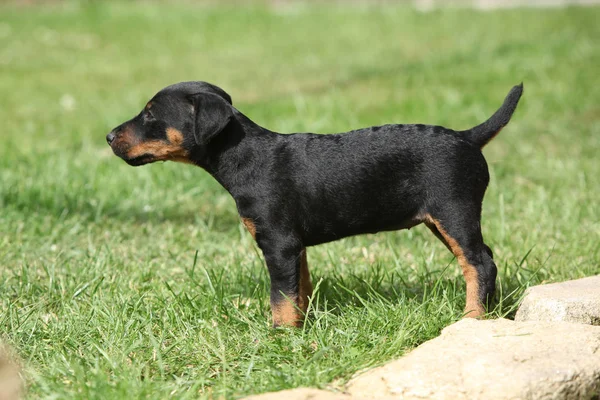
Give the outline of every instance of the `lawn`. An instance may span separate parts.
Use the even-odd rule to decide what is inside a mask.
[[[112,154],[104,139],[109,130],[138,112],[161,87],[182,80],[205,80],[221,86],[231,94],[235,106],[259,124],[279,132],[336,132],[385,123],[430,123],[465,130],[492,115],[512,86],[523,80],[526,92],[509,126],[484,150],[492,178],[484,201],[483,232],[499,267],[497,305],[491,316],[512,316],[523,291],[531,285],[600,273],[600,46],[600,8],[509,10],[489,12],[450,10],[422,13],[398,6],[345,8],[328,5],[235,7],[133,2],[71,2],[43,7],[0,5],[0,215],[0,336],[18,352],[25,367],[29,398],[125,399],[138,398],[236,398],[244,395],[301,386],[340,388],[356,372],[399,356],[432,337],[461,317],[466,292],[459,266],[447,249],[423,226],[404,231],[354,237],[307,250],[315,291],[309,319],[302,329],[270,329],[269,280],[259,250],[241,224],[232,199],[204,170],[187,165],[166,162],[133,169]]]

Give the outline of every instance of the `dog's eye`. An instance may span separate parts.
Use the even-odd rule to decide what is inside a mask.
[[[144,123],[145,122],[150,122],[155,120],[154,116],[153,115],[150,111],[151,110],[145,110],[143,114]]]

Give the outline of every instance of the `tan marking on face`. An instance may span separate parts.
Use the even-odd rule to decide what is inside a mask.
[[[131,147],[127,153],[127,158],[135,158],[147,154],[152,155],[154,161],[160,161],[167,160],[188,163],[192,162],[188,159],[189,152],[185,149],[182,146],[184,140],[183,135],[179,130],[172,128],[168,128],[166,131],[168,142],[160,140],[153,140],[140,143]]]
[[[248,231],[255,240],[256,238],[256,227],[254,223],[251,219],[247,218],[242,218],[242,222]]]
[[[174,128],[171,127],[166,130],[168,141],[174,145],[180,146],[183,144],[184,138],[182,132]]]
[[[122,143],[130,145],[134,145],[138,143],[139,141],[129,125],[128,125],[124,127],[124,129],[119,133],[118,133],[113,143],[115,144],[120,143]]]
[[[132,130],[128,124],[116,137],[114,141],[111,143],[111,147],[117,151],[122,153],[126,151],[126,149],[130,148],[138,144],[139,140]]]
[[[303,317],[297,306],[298,301],[296,296],[288,296],[288,298],[284,298],[278,302],[271,302],[271,306],[274,326],[287,326],[300,327],[302,324]]]
[[[152,106],[152,102],[148,102],[145,107],[146,110],[149,110]]]
[[[309,301],[309,297],[311,297],[313,293],[313,288],[308,267],[306,249],[304,249],[301,256],[300,275],[299,291],[298,302],[298,306],[303,313],[305,314],[307,310]]]
[[[457,259],[462,269],[463,275],[466,282],[466,296],[465,317],[470,318],[478,318],[485,314],[485,311],[479,299],[479,287],[478,274],[476,268],[467,260],[461,247],[455,239],[453,238],[445,231],[440,222],[429,215],[426,216],[426,221],[434,225],[440,233]]]

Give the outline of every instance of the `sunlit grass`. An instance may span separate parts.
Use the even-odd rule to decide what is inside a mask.
[[[235,106],[261,125],[277,131],[337,132],[376,124],[420,122],[465,129],[489,117],[514,83],[525,82],[525,95],[510,125],[485,150],[492,178],[484,204],[483,231],[500,267],[498,305],[491,315],[510,317],[526,286],[598,274],[600,262],[600,162],[600,88],[598,84],[600,8],[485,12],[458,10],[419,13],[406,8],[345,8],[322,5],[268,8],[171,6],[165,4],[96,2],[40,7],[0,8],[0,119],[3,123],[0,162],[0,334],[24,359],[31,398],[95,398],[238,397],[243,395],[300,386],[340,388],[353,373],[398,356],[438,334],[441,329],[461,317],[465,294],[458,264],[426,228],[350,238],[308,250],[309,264],[317,288],[305,328],[272,330],[269,325],[268,274],[256,246],[240,224],[233,201],[205,171],[187,165],[159,164],[133,169],[112,155],[103,137],[112,127],[135,114],[159,88],[181,80],[207,80],[230,92]]]

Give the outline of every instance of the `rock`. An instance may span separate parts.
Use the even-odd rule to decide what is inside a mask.
[[[558,283],[536,286],[528,289],[515,317],[515,321],[562,321],[596,325],[600,325],[600,275],[592,277]]]
[[[244,398],[243,400],[279,400],[283,399],[288,400],[352,400],[351,396],[316,389],[304,388],[296,388],[298,389],[286,390],[277,392],[273,392]]]
[[[21,377],[21,372],[20,363],[12,350],[0,342],[0,400],[19,400],[24,393],[24,388],[23,381]]]
[[[597,399],[600,394],[600,327],[562,322],[516,322],[504,319],[494,320],[463,319],[443,330],[441,336],[423,344],[404,357],[354,378],[348,385],[348,392],[356,399],[558,399]]]

